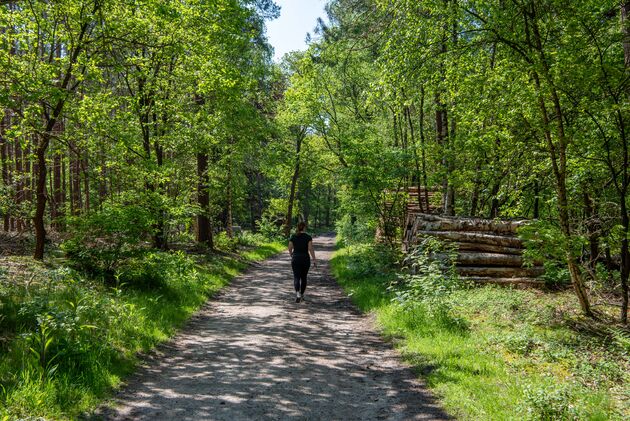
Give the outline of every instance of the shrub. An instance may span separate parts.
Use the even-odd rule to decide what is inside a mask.
[[[266,239],[271,240],[277,240],[283,238],[282,231],[282,225],[278,224],[277,220],[273,218],[269,215],[263,215],[260,220],[256,222],[259,233]]]
[[[262,233],[258,232],[259,233],[254,233],[250,231],[240,231],[236,237],[237,239],[238,245],[249,247],[256,246],[265,242],[266,238]]]
[[[416,312],[418,306],[424,306],[428,315],[438,324],[449,329],[466,330],[466,324],[463,318],[454,316],[450,299],[451,294],[462,287],[455,269],[456,250],[452,245],[444,243],[432,237],[427,237],[415,247],[409,251],[402,261],[402,271],[389,288],[394,291],[394,300],[402,307]]]
[[[139,244],[142,238],[149,232],[152,223],[150,215],[145,208],[130,205],[124,206],[110,205],[100,211],[69,219],[70,225],[71,237],[62,244],[62,249],[77,267],[93,275],[103,276],[107,280],[112,280],[117,270],[124,260],[134,256],[139,250]]]
[[[375,234],[375,223],[372,221],[365,221],[357,219],[353,221],[353,218],[349,215],[344,215],[341,219],[336,222],[336,232],[343,242],[348,245],[373,241]]]
[[[572,407],[573,398],[567,388],[562,386],[554,386],[535,388],[530,386],[525,388],[524,393],[524,397],[525,405],[521,407],[528,420],[543,420],[547,421],[564,420],[575,420],[579,419],[573,406]]]
[[[399,257],[398,250],[379,244],[363,243],[365,244],[357,244],[353,246],[353,253],[348,258],[347,267],[353,273],[357,275],[381,275],[389,273],[396,268],[396,262]]]
[[[143,290],[159,289],[166,287],[168,280],[181,280],[185,274],[196,273],[194,269],[194,261],[182,251],[172,252],[152,251],[126,260],[118,269],[116,275],[118,283],[131,287]]]
[[[216,248],[224,251],[233,252],[237,250],[239,241],[237,236],[233,236],[232,238],[228,237],[227,233],[223,231],[217,234],[214,238],[214,243]]]

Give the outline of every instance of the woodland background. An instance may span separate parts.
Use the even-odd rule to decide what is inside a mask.
[[[563,1],[549,0],[331,0],[327,6],[328,17],[314,29],[307,51],[291,53],[275,64],[265,34],[265,20],[276,18],[280,10],[271,0],[112,0],[0,1],[0,203],[3,288],[0,292],[0,346],[12,356],[0,381],[7,407],[26,408],[26,403],[9,404],[28,384],[42,386],[15,373],[20,353],[34,354],[33,376],[44,379],[56,364],[47,359],[46,335],[63,330],[50,290],[83,279],[99,298],[125,286],[147,292],[167,281],[158,276],[162,264],[181,275],[191,261],[180,250],[194,250],[211,260],[245,247],[271,247],[268,242],[286,237],[297,220],[306,220],[312,230],[335,228],[346,246],[371,245],[366,258],[380,249],[399,273],[396,253],[402,234],[400,220],[408,187],[427,186],[438,192],[440,213],[457,216],[533,220],[520,234],[526,241],[528,259],[544,259],[548,286],[575,291],[567,303],[603,333],[604,350],[611,342],[627,344],[630,212],[628,208],[630,89],[630,2],[606,0]],[[76,341],[90,332],[90,316],[73,328]],[[29,282],[41,285],[41,300],[34,302]],[[26,272],[26,287],[14,283],[17,272]],[[629,361],[615,354],[622,374]],[[372,244],[378,228],[385,246]],[[58,356],[65,352],[59,336],[55,341]]]

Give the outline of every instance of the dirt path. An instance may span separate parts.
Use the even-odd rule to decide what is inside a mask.
[[[121,420],[275,420],[294,419],[317,420],[399,420],[422,419],[442,420],[447,418],[409,369],[401,364],[389,345],[385,344],[374,331],[369,320],[356,311],[341,290],[327,274],[327,263],[333,251],[333,237],[315,238],[315,247],[322,265],[312,272],[304,303],[295,304],[288,256],[284,254],[268,260],[239,277],[219,296],[214,299],[190,321],[187,327],[140,370],[116,399],[117,408],[104,414],[104,419]]]

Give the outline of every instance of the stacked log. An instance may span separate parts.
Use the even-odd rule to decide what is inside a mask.
[[[512,284],[534,286],[541,286],[545,283],[538,278],[544,273],[542,262],[534,262],[534,267],[523,267],[523,242],[517,235],[517,230],[528,222],[523,220],[495,220],[476,218],[451,217],[421,213],[408,214],[406,224],[404,242],[405,248],[409,248],[426,237],[431,236],[456,245],[457,252],[456,269],[462,278],[479,283]]]

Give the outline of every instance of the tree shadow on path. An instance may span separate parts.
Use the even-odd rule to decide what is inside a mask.
[[[316,237],[315,245],[322,267],[311,271],[305,302],[295,304],[290,265],[286,253],[270,259],[240,276],[191,320],[182,332],[151,357],[116,398],[116,408],[105,408],[97,418],[116,420],[275,420],[294,419],[317,420],[372,420],[449,419],[409,368],[405,367],[388,345],[374,331],[369,320],[357,311],[328,274],[327,263],[333,251],[333,236]]]

